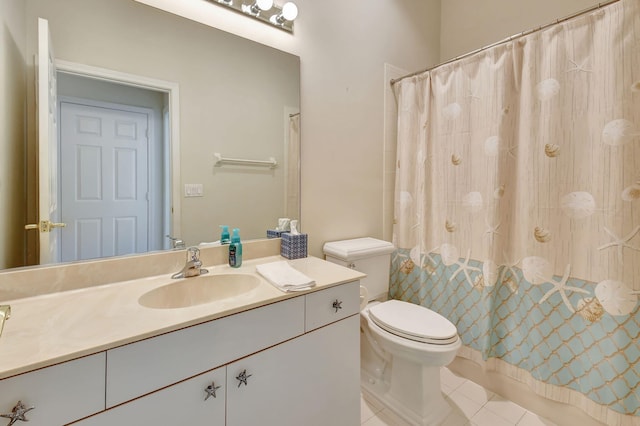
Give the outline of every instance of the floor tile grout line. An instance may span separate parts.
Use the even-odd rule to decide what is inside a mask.
[[[492,408],[486,407],[486,406],[490,400],[482,406],[485,408],[489,411],[498,416],[502,419],[510,423],[514,421],[508,419],[505,417],[500,413],[491,409]],[[529,410],[527,410],[519,405],[514,403],[507,399],[503,399],[512,403],[518,407],[522,408],[523,412],[519,416],[517,420],[512,424],[516,425],[519,423]]]

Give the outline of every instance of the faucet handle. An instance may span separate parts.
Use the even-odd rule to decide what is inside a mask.
[[[193,246],[187,249],[187,258],[186,263],[182,270],[172,275],[171,278],[175,279],[182,278],[187,278],[197,276],[208,273],[208,270],[202,268],[202,262],[199,257],[200,257],[200,251],[197,247]]]
[[[171,235],[167,234],[166,237],[170,239],[172,244],[172,248],[175,249],[184,249],[185,247],[185,243],[182,239],[173,237]]]
[[[1,336],[4,327],[5,321],[9,319],[11,316],[11,306],[9,305],[0,305],[0,334]]]
[[[200,251],[198,247],[192,246],[187,249],[187,261],[191,260],[192,261],[199,261],[200,255]]]

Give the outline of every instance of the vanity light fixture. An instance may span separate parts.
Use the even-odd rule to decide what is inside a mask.
[[[229,8],[244,15],[248,16],[289,32],[293,32],[293,21],[298,15],[298,7],[292,2],[287,2],[281,7],[274,4],[274,0],[208,0],[212,3]]]

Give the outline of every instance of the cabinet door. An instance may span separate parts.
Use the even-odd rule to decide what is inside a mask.
[[[190,377],[287,340],[304,333],[304,296],[299,296],[291,299],[250,310],[113,349],[107,351],[107,372],[106,405],[109,408]]]
[[[105,406],[104,400],[105,396],[105,352],[81,358],[9,378],[0,381],[0,414],[10,414],[17,402],[21,401],[25,408],[36,407],[24,415],[25,419],[29,420],[28,426],[41,426],[61,425],[103,410]],[[0,419],[3,425],[9,423],[8,419]],[[23,424],[19,421],[15,424]]]
[[[236,362],[227,365],[227,426],[251,426],[255,425],[272,426],[351,426],[360,424],[359,353],[359,315],[354,315],[347,318]]]
[[[166,425],[197,426],[223,426],[225,422],[226,369],[222,367],[166,388],[121,405],[73,424],[77,426],[130,426],[153,425],[161,426]]]

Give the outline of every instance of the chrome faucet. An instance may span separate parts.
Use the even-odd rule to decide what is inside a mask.
[[[187,250],[187,260],[182,270],[172,275],[171,278],[176,279],[183,278],[187,278],[197,276],[208,273],[208,270],[202,268],[202,262],[199,257],[200,257],[200,250],[196,247],[189,247]]]
[[[10,305],[0,305],[0,334],[1,336],[5,321],[9,319],[11,315],[11,309]]]
[[[185,242],[181,239],[173,237],[169,235],[167,235],[165,236],[171,240],[172,249],[183,249],[187,246],[185,246]]]

